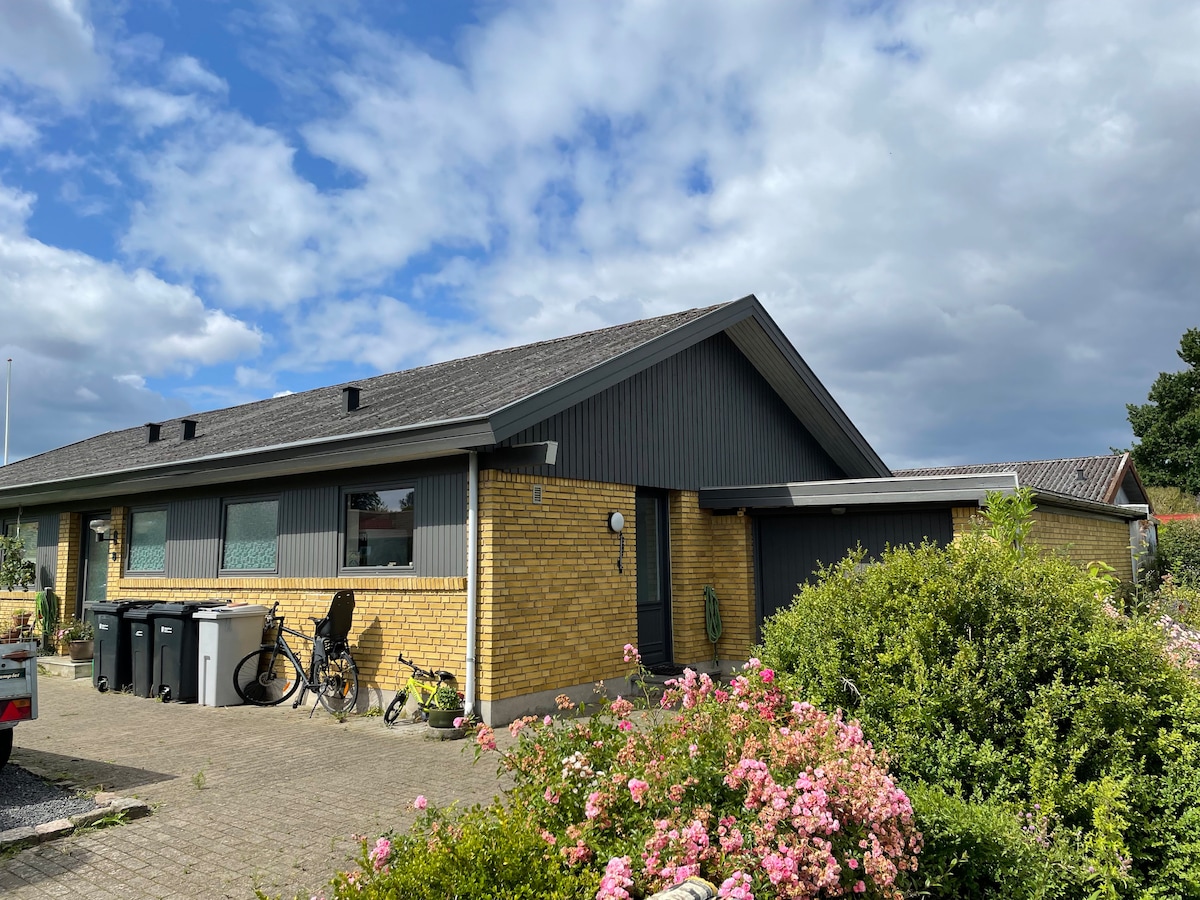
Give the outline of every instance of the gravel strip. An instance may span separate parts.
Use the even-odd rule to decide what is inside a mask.
[[[32,774],[11,763],[0,768],[0,831],[21,827],[31,827],[87,812],[97,808],[95,801],[63,789]]]

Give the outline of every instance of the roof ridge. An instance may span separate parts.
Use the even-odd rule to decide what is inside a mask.
[[[921,469],[948,468],[962,468],[974,466],[1007,466],[1024,465],[1105,459],[1120,459],[1125,454],[1095,454],[1097,455],[1052,458],[1044,459],[1021,460],[979,463],[964,463],[901,467],[895,471],[901,471]]]

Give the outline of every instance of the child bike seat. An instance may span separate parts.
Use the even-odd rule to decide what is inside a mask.
[[[321,619],[313,618],[316,636],[326,639],[333,643],[344,642],[352,625],[355,603],[353,590],[339,590],[334,595],[327,615]]]

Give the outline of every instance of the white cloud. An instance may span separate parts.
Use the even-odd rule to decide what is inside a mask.
[[[292,328],[276,366],[238,370],[238,388],[270,391],[275,371],[348,361],[386,369],[756,293],[885,458],[900,465],[961,448],[959,458],[991,458],[1040,431],[1044,455],[1097,452],[1122,441],[1123,402],[1138,399],[1193,318],[1200,273],[1194,243],[1200,228],[1200,55],[1200,10],[1186,1],[1139,5],[1109,0],[975,4],[930,0],[849,15],[842,4],[709,3],[624,2],[581,4],[562,1],[486,7],[486,17],[438,57],[315,4],[267,3],[272,42],[247,49],[286,95],[287,122],[260,123],[230,105],[237,92],[192,56],[167,59],[163,85],[122,85],[112,94],[150,144],[130,146],[139,188],[122,246],[135,262],[185,277],[220,306],[277,310]],[[246,338],[246,325],[200,304],[184,337],[162,342],[166,356],[203,361]],[[305,152],[336,168],[336,188],[309,181]],[[20,227],[26,207],[12,194],[8,217]],[[343,57],[320,57],[331,40]]]
[[[11,111],[0,107],[0,147],[23,148],[29,147],[36,142],[38,135],[37,129],[31,124]]]
[[[49,91],[64,100],[72,101],[101,82],[105,73],[105,63],[96,51],[94,30],[89,20],[87,0],[5,0],[0,6],[0,73],[6,72],[25,84]]]

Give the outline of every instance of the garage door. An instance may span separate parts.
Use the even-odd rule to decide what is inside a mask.
[[[857,512],[849,508],[845,514],[815,513],[795,513],[755,516],[757,557],[759,622],[791,603],[799,584],[810,580],[820,565],[837,562],[860,544],[869,556],[877,556],[887,547],[920,542],[927,537],[943,545],[952,539],[952,520],[948,509],[909,510],[892,512]]]

